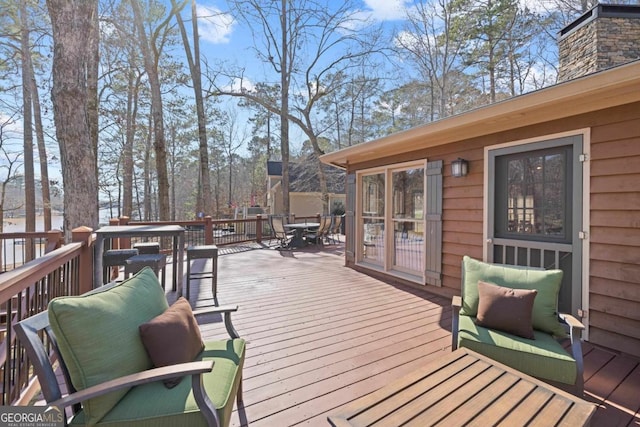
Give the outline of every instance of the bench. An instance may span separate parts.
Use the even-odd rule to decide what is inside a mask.
[[[169,308],[163,289],[151,269],[147,268],[121,283],[110,284],[84,295],[54,298],[48,305],[48,310],[15,324],[16,333],[32,364],[48,407],[70,408],[69,425],[152,426],[228,426],[235,401],[242,402],[242,371],[245,355],[245,341],[239,337],[231,322],[231,315],[238,307],[216,307],[192,313],[187,300],[181,298]],[[229,339],[202,342],[195,318],[211,313],[223,316]],[[61,390],[53,365],[59,365],[65,384]],[[62,389],[69,390],[69,395],[63,396]]]

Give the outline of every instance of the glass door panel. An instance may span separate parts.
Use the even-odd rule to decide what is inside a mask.
[[[392,268],[404,272],[421,276],[424,270],[425,255],[424,228],[424,179],[425,175],[424,168],[414,168],[406,170],[393,171],[391,175],[392,181],[392,198],[393,202],[392,209],[393,234],[392,261]]]
[[[385,251],[384,226],[385,206],[385,173],[377,173],[363,176],[361,182],[362,227],[361,231],[362,241],[362,261],[370,262],[384,267]]]

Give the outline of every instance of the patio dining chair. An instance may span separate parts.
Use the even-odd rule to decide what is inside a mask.
[[[281,248],[287,248],[290,240],[293,234],[292,232],[287,232],[284,226],[284,217],[277,215],[269,215],[269,221],[272,231],[272,235],[279,243]]]
[[[330,229],[328,233],[328,237],[332,240],[334,244],[336,243],[340,243],[340,236],[341,232],[342,222],[344,215],[333,215],[332,221]]]
[[[322,216],[320,219],[320,224],[317,230],[307,232],[306,237],[307,242],[312,242],[316,244],[324,244],[324,240],[328,237],[328,234],[331,228],[332,220],[332,216]]]

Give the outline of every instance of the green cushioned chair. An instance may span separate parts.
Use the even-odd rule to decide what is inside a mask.
[[[231,322],[231,315],[238,307],[216,307],[193,312],[194,316],[215,313],[223,314],[226,329],[231,339],[204,342],[204,349],[194,361],[156,368],[153,364],[140,336],[139,327],[167,310],[168,306],[164,293],[152,269],[147,268],[121,283],[108,285],[81,296],[56,298],[49,303],[48,310],[16,324],[16,332],[32,363],[40,384],[43,396],[49,406],[72,407],[71,425],[130,426],[228,426],[235,401],[242,402],[242,371],[245,355],[245,341],[239,337]],[[70,394],[63,396],[51,362],[53,354],[57,357]],[[173,378],[186,376],[174,388],[167,388],[163,381]]]
[[[461,297],[453,297],[452,338],[452,348],[465,347],[482,354],[520,371],[572,392],[579,396],[583,396],[583,363],[581,343],[581,332],[585,327],[574,317],[567,314],[557,313],[557,302],[562,276],[562,270],[549,270],[484,263],[465,256],[462,263],[462,282]],[[532,312],[532,324],[534,331],[534,340],[523,338],[499,330],[491,329],[475,324],[479,303],[478,284],[479,280],[514,289],[537,290]],[[569,354],[558,340],[568,337],[571,343]]]

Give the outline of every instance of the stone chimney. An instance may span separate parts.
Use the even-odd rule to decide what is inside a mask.
[[[558,81],[564,81],[569,80],[635,60],[640,59],[640,5],[625,5],[599,4],[560,31],[559,36],[559,70]]]

